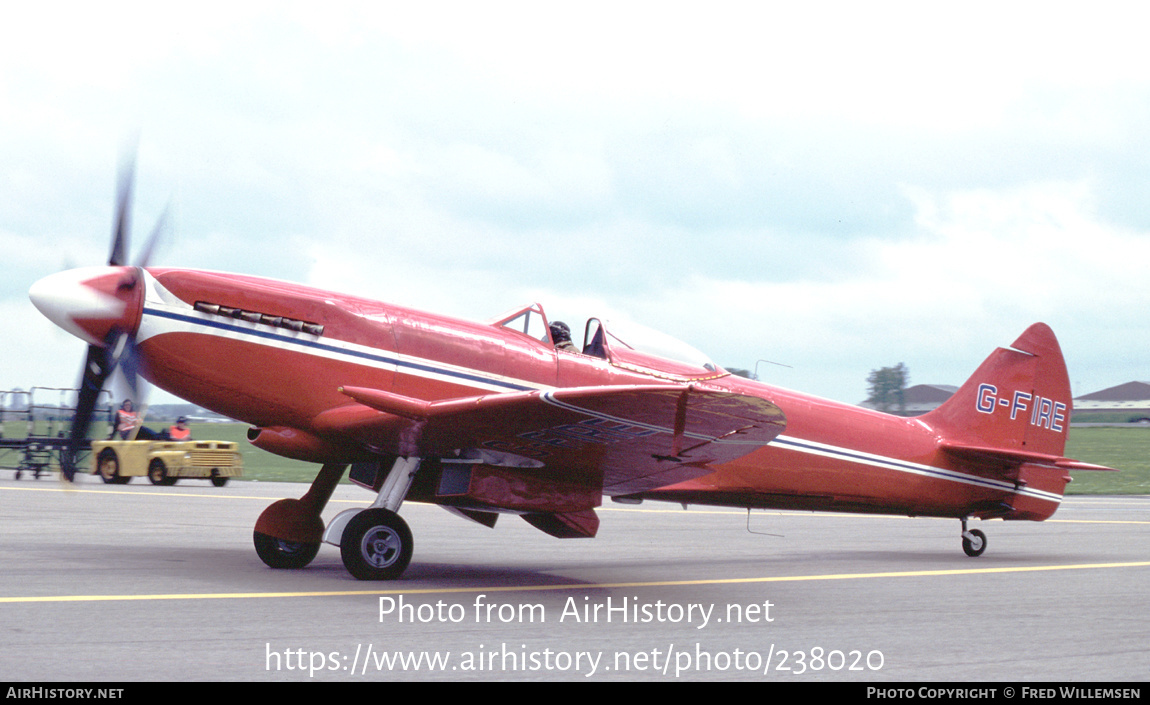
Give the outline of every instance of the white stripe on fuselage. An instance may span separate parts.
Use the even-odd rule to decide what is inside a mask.
[[[992,490],[1012,493],[1051,502],[1061,503],[1062,495],[1037,489],[1017,486],[1014,482],[983,477],[895,458],[888,457],[812,441],[784,434],[777,437],[770,445],[801,453],[819,456],[926,477],[951,481]]]
[[[398,374],[447,382],[488,392],[531,391],[549,391],[554,387],[362,345],[200,312],[170,293],[145,271],[148,287],[138,339],[142,341],[165,334],[181,332],[220,337],[394,372]],[[796,452],[835,459],[856,464],[960,483],[965,485],[1026,496],[1059,504],[1063,498],[1055,493],[1018,486],[1008,481],[992,479],[818,442],[784,434],[775,438],[770,445]],[[595,417],[605,417],[635,425],[636,421],[614,417],[558,400],[546,393],[544,401]],[[649,426],[659,432],[674,434],[669,427]],[[714,440],[708,437],[686,434],[704,440]],[[724,442],[740,442],[733,439]]]

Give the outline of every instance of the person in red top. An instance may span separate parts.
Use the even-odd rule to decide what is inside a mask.
[[[190,430],[187,425],[187,417],[182,416],[178,418],[177,423],[168,429],[168,436],[170,440],[177,441],[182,441],[191,440],[191,435]]]

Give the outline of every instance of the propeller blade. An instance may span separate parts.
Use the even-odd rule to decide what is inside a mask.
[[[120,266],[126,264],[130,233],[130,215],[135,169],[135,159],[133,155],[121,170],[117,196],[117,206],[114,226],[112,247],[108,262],[109,266]]]
[[[107,348],[96,345],[89,345],[77,399],[77,404],[69,436],[70,443],[63,451],[61,459],[61,471],[67,481],[73,481],[76,470],[77,447],[86,439],[102,389],[113,368],[111,358]]]
[[[76,470],[76,460],[81,446],[85,444],[101,394],[110,377],[116,370],[120,371],[128,388],[127,397],[140,404],[139,398],[145,390],[140,373],[142,361],[134,337],[122,331],[111,331],[102,345],[90,345],[82,374],[75,413],[69,437],[70,442],[61,455],[62,475],[69,481],[73,480]],[[111,247],[108,264],[113,267],[127,264],[130,241],[130,224],[135,172],[135,149],[125,159],[120,171]],[[147,265],[158,241],[166,228],[167,212],[165,208],[137,261],[140,268]],[[125,281],[134,285],[129,276]],[[136,279],[141,280],[137,270]]]
[[[134,266],[141,267],[147,267],[150,263],[155,247],[161,238],[166,236],[167,224],[170,208],[170,203],[162,213],[156,223],[143,249],[138,256]]]
[[[122,374],[128,389],[128,397],[135,400],[135,405],[143,406],[142,392],[146,391],[146,384],[140,375],[142,362],[135,338],[124,334],[121,338],[123,348],[115,362],[116,366]]]

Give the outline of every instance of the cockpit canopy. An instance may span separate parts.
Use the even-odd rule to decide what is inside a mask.
[[[723,372],[704,353],[674,337],[630,321],[602,321],[597,318],[589,318],[584,327],[581,347],[577,330],[571,332],[576,352],[607,360],[615,365],[642,371],[668,373],[689,378],[710,377]],[[540,304],[533,304],[500,317],[492,324],[520,333],[551,346],[557,345],[550,330],[550,324]]]

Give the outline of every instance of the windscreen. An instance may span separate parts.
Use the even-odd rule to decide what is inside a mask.
[[[611,320],[604,323],[610,349],[616,349],[620,346],[646,354],[673,361],[683,363],[715,372],[716,367],[705,354],[686,343],[666,334],[630,321],[617,321]]]

